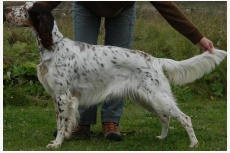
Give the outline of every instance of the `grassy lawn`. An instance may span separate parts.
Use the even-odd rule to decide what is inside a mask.
[[[200,144],[198,148],[191,149],[188,147],[190,142],[187,134],[184,129],[175,119],[171,119],[170,128],[168,136],[165,140],[160,141],[155,138],[161,132],[161,123],[154,115],[128,101],[126,101],[120,125],[120,129],[122,133],[129,133],[123,135],[123,141],[119,142],[111,142],[107,140],[101,135],[96,137],[79,139],[72,139],[65,141],[59,150],[70,150],[95,151],[104,150],[102,151],[115,150],[135,151],[148,150],[164,151],[169,150],[193,150],[208,151],[227,150],[227,104],[225,99],[217,100],[211,100],[207,98],[196,96],[195,100],[184,102],[179,102],[179,106],[181,110],[192,118],[193,126]],[[3,147],[5,151],[15,151],[24,150],[28,151],[39,150],[48,150],[44,147],[53,139],[52,133],[56,126],[54,109],[52,105],[52,101],[47,101],[49,102],[48,106],[44,107],[41,104],[37,106],[17,107],[7,106],[4,108],[3,133]],[[96,134],[101,132],[100,113],[98,113],[98,124],[92,126],[92,131]]]

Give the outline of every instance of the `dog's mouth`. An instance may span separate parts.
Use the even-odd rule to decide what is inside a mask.
[[[29,26],[28,21],[26,21],[23,19],[18,18],[17,16],[12,14],[12,12],[13,12],[11,7],[7,7],[4,9],[4,13],[6,21],[7,22],[11,24],[15,25],[19,27],[27,27]],[[23,22],[24,21],[26,22]]]
[[[26,22],[16,22],[15,18],[14,18],[7,13],[5,13],[6,22],[10,24],[15,25],[19,27],[29,27],[29,24]]]

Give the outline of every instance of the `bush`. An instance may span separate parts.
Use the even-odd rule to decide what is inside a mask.
[[[5,106],[9,105],[20,106],[26,106],[31,104],[31,101],[28,99],[27,94],[25,91],[16,87],[5,87],[3,90],[3,105]]]

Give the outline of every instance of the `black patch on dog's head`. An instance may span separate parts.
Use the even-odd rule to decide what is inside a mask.
[[[49,50],[52,50],[53,42],[52,36],[52,32],[54,25],[54,18],[51,12],[48,11],[36,12],[30,9],[28,12],[29,12],[29,16],[30,22],[34,29],[37,33],[40,39],[41,39],[41,43],[43,47]]]

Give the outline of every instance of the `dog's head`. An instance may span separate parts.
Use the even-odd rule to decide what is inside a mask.
[[[50,11],[53,9],[48,9],[44,10],[41,4],[36,2],[26,2],[24,5],[20,6],[14,6],[6,7],[5,10],[5,14],[7,22],[8,22],[21,27],[32,27],[37,35],[40,39],[40,41],[44,48],[51,50],[51,48],[53,44],[52,36],[52,32],[54,25],[54,18]]]
[[[26,2],[24,5],[20,6],[14,6],[6,7],[5,10],[5,14],[7,22],[11,23],[18,26],[30,26],[29,15],[28,10],[33,6],[33,2]]]
[[[48,18],[46,19],[51,19],[51,20],[50,20],[52,24],[52,15],[51,12],[56,6],[60,4],[60,1],[39,1],[37,2],[26,2],[24,5],[20,6],[13,6],[7,7],[5,8],[5,12],[6,20],[10,23],[14,24],[18,26],[31,26],[36,23],[36,25],[40,21],[46,17]]]

